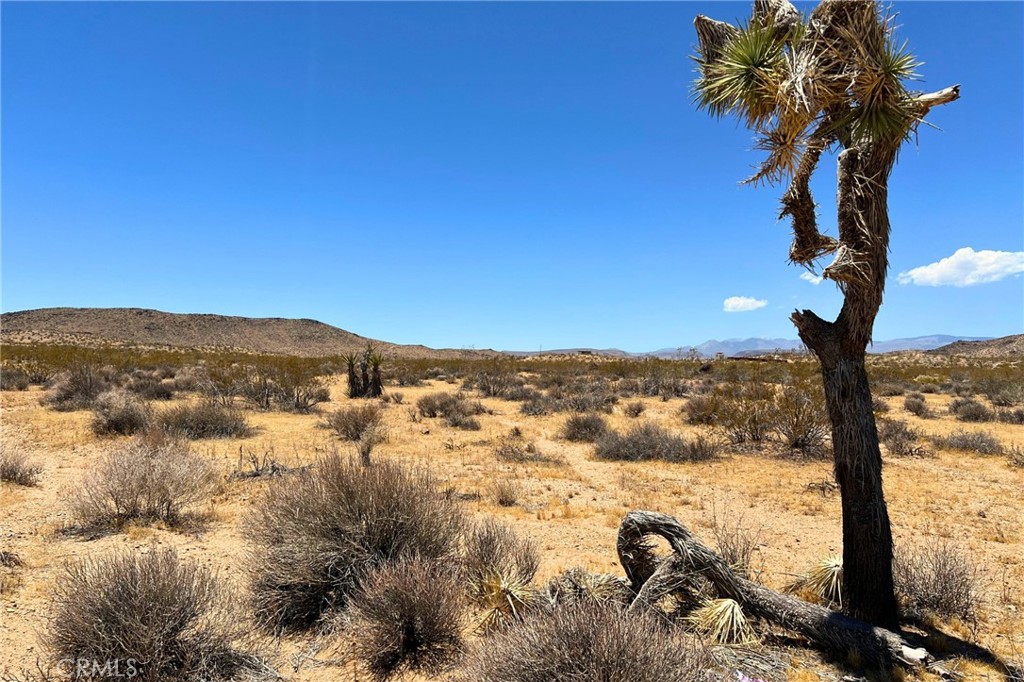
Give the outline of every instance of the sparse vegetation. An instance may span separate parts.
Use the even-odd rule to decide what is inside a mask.
[[[424,395],[417,402],[417,408],[423,417],[442,417],[447,425],[456,428],[467,430],[480,430],[480,422],[473,417],[487,411],[479,401],[471,401],[462,394],[440,393]]]
[[[646,408],[646,407],[642,401],[635,401],[626,405],[623,409],[623,413],[627,416],[632,418],[636,418],[643,414]]]
[[[0,481],[28,487],[37,485],[42,468],[31,462],[26,454],[12,445],[5,443],[0,443]]]
[[[630,461],[661,460],[671,462],[692,462],[709,460],[717,456],[717,446],[702,435],[690,440],[652,423],[637,424],[624,434],[609,432],[597,441],[595,455],[596,459]]]
[[[573,414],[567,419],[560,432],[561,436],[567,440],[574,442],[595,442],[607,433],[608,427],[606,420],[601,416],[595,413],[587,413],[585,414]]]
[[[195,403],[183,404],[168,408],[157,414],[156,423],[170,434],[193,440],[215,438],[244,438],[253,434],[253,429],[240,411],[209,400],[203,400]]]
[[[133,435],[148,428],[153,420],[153,413],[147,404],[133,394],[121,389],[115,389],[101,394],[95,400],[93,406],[94,415],[91,425],[93,432],[98,436],[115,435]]]
[[[954,415],[957,420],[967,422],[987,422],[995,419],[995,413],[991,410],[972,398],[959,398],[952,401],[949,406],[950,413]]]
[[[937,437],[932,440],[936,446],[944,449],[964,451],[985,455],[999,455],[1004,453],[1004,449],[999,439],[989,433],[978,431],[972,431],[958,430],[944,437]]]
[[[454,558],[465,522],[463,513],[457,502],[439,494],[429,473],[384,461],[368,468],[332,454],[318,461],[316,467],[289,477],[275,479],[257,503],[246,525],[246,533],[254,547],[250,569],[252,577],[255,615],[262,626],[274,632],[312,627],[326,612],[345,605],[364,579],[377,568],[405,558],[440,559]]]
[[[894,580],[904,608],[930,612],[944,618],[958,618],[965,622],[971,622],[976,619],[981,599],[981,574],[976,561],[960,548],[941,539],[919,549],[906,551],[896,551],[894,559]]]
[[[373,403],[359,406],[341,408],[329,414],[324,417],[324,425],[331,429],[341,438],[348,441],[359,442],[367,434],[372,431],[376,432],[383,424],[384,410],[378,405]]]
[[[919,431],[913,428],[903,421],[899,420],[884,419],[879,422],[878,426],[879,440],[884,444],[891,455],[898,457],[915,457],[928,456],[930,453],[926,447],[920,443],[922,435]]]

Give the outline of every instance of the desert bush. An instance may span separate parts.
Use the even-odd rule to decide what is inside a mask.
[[[907,456],[925,456],[929,454],[927,449],[920,444],[921,432],[911,427],[905,421],[887,419],[883,419],[878,421],[878,431],[880,442],[885,445],[891,455],[900,457]]]
[[[555,463],[559,461],[540,452],[534,442],[525,442],[520,438],[510,436],[501,438],[494,450],[495,457],[500,461],[515,463]]]
[[[992,404],[997,407],[1011,407],[1024,404],[1024,386],[1019,380],[1015,381],[1004,381],[992,380],[984,383],[983,388],[983,392]]]
[[[967,398],[959,398],[952,401],[949,406],[949,411],[957,420],[967,422],[983,422],[992,421],[995,417],[994,412],[972,398]]]
[[[501,478],[493,481],[491,485],[491,491],[493,494],[494,500],[499,506],[506,507],[511,507],[517,504],[522,494],[522,486],[517,480],[509,478]]]
[[[253,430],[241,412],[210,400],[204,400],[200,402],[175,406],[158,413],[156,423],[163,429],[173,435],[195,440],[211,438],[244,438],[252,435]]]
[[[750,576],[753,554],[760,545],[760,530],[751,530],[744,525],[742,516],[733,522],[718,517],[717,509],[712,518],[711,530],[716,542],[719,555],[740,575],[749,580]]]
[[[174,391],[177,385],[173,379],[162,379],[159,372],[146,372],[138,371],[133,373],[124,386],[126,390],[148,400],[170,400],[174,395]]]
[[[609,430],[606,420],[600,415],[593,413],[586,414],[574,414],[570,416],[562,427],[560,434],[565,439],[574,442],[595,442]]]
[[[662,460],[672,462],[693,461],[704,461],[717,457],[717,449],[713,443],[702,436],[690,441],[653,423],[637,424],[624,434],[610,431],[597,441],[595,452],[595,458],[607,460],[632,461]]]
[[[628,613],[617,607],[585,601],[565,608],[539,612],[517,625],[480,642],[467,664],[467,678],[479,682],[530,682],[610,680],[636,682],[689,682],[704,679],[703,669],[711,665],[704,653],[679,638],[649,615]]]
[[[533,543],[518,536],[510,526],[494,519],[487,519],[475,525],[467,536],[463,557],[463,573],[471,598],[484,613],[480,629],[487,631],[510,623],[541,605],[542,600],[541,593],[531,585],[539,565],[539,557],[536,547]]]
[[[890,412],[891,408],[886,401],[876,396],[872,396],[872,412],[876,415],[884,414]]]
[[[643,414],[646,408],[646,407],[642,401],[635,401],[626,405],[623,409],[624,414],[628,417],[632,418],[636,418]]]
[[[240,634],[225,596],[214,577],[204,566],[179,558],[173,550],[153,550],[147,553],[123,553],[91,557],[77,563],[66,564],[52,591],[52,611],[44,641],[54,661],[88,661],[100,665],[118,661],[120,674],[144,682],[208,680],[230,680],[243,674],[266,670],[254,656],[235,650],[232,646]],[[85,677],[111,675],[110,671]]]
[[[370,403],[365,405],[340,409],[325,416],[324,425],[332,430],[342,439],[355,442],[360,441],[367,432],[378,430],[382,425],[384,413],[383,409],[378,405]]]
[[[1008,461],[1011,467],[1024,468],[1024,448],[1014,443],[1007,451]]]
[[[0,443],[0,481],[28,487],[37,485],[42,468],[35,464],[31,463],[26,454],[18,450],[14,446],[4,443]]]
[[[521,413],[528,416],[542,416],[550,414],[558,409],[554,400],[546,396],[539,395],[521,403],[520,408]]]
[[[28,389],[30,383],[28,374],[19,368],[6,366],[0,367],[0,391],[23,391]]]
[[[982,432],[973,432],[958,430],[944,437],[937,437],[933,439],[936,446],[944,449],[965,451],[985,455],[998,455],[1004,453],[1004,449],[1000,441],[990,433]]]
[[[715,422],[722,430],[731,443],[761,443],[769,437],[775,428],[775,408],[772,394],[766,391],[743,390],[743,392],[731,397],[722,399],[720,412]],[[807,414],[812,414],[813,405],[807,404]],[[756,384],[750,389],[755,389]]]
[[[923,419],[931,418],[933,416],[931,410],[927,405],[924,396],[920,393],[907,395],[904,399],[904,409],[909,412]]]
[[[694,425],[711,425],[715,424],[723,408],[721,396],[715,393],[692,395],[682,409],[682,414],[687,423]]]
[[[116,389],[100,394],[93,403],[93,416],[91,427],[94,433],[99,436],[112,435],[132,435],[142,431],[149,427],[154,416],[148,405],[139,398],[122,389]]]
[[[996,416],[999,421],[1005,423],[1017,425],[1024,425],[1024,408],[1002,408],[996,411]]]
[[[121,529],[128,522],[148,522],[161,521],[169,525],[179,525],[190,519],[189,511],[211,495],[217,483],[217,477],[211,465],[190,450],[187,443],[154,432],[116,446],[105,454],[89,472],[70,500],[71,514],[79,531],[90,532]]]
[[[74,365],[64,372],[54,377],[52,384],[43,399],[42,403],[55,410],[62,411],[69,411],[89,408],[99,394],[111,389],[111,383],[104,372],[93,364],[80,363]]]
[[[893,561],[894,585],[905,608],[927,611],[944,618],[958,618],[964,621],[972,621],[976,618],[981,596],[981,573],[975,561],[963,550],[943,540],[913,551],[897,550]]]
[[[470,401],[462,394],[440,393],[433,393],[421,397],[417,402],[417,407],[423,417],[443,417],[447,426],[469,430],[477,430],[481,428],[479,423],[473,416],[485,413],[486,409],[479,401]]]
[[[276,632],[308,628],[334,607],[343,607],[366,576],[373,570],[404,558],[445,559],[455,557],[466,518],[455,500],[439,494],[429,473],[384,461],[368,468],[334,454],[319,460],[315,467],[292,476],[274,480],[256,504],[244,529],[253,546],[251,571],[256,617],[263,627]]]
[[[825,439],[830,430],[830,422],[825,407],[823,394],[821,389],[808,382],[799,382],[785,386],[774,400],[774,408],[771,420],[775,431],[786,446],[809,455],[825,455]]]
[[[417,558],[409,558],[381,568],[369,575],[352,598],[352,617],[358,635],[355,645],[356,653],[374,680],[386,680],[406,671],[434,675],[451,666],[462,654],[464,646],[462,633],[463,591],[457,576],[447,566]]]
[[[384,403],[392,403],[396,405],[402,405],[404,402],[404,393],[395,391],[390,391],[384,394],[381,398]]]
[[[462,387],[467,390],[475,389],[486,397],[493,397],[511,400],[518,399],[514,396],[522,395],[526,381],[516,374],[514,366],[492,367],[484,371],[478,372],[465,379]]]

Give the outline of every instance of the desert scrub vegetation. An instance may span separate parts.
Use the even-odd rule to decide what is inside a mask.
[[[0,391],[23,391],[28,389],[30,383],[28,374],[24,371],[16,367],[0,366]]]
[[[429,418],[441,417],[448,426],[468,430],[477,430],[481,428],[479,421],[474,416],[486,413],[486,408],[478,401],[471,401],[462,393],[449,393],[440,392],[424,395],[417,401],[416,406],[421,416]]]
[[[100,394],[92,404],[93,418],[91,422],[91,429],[97,436],[120,435],[133,435],[149,428],[153,419],[153,413],[148,404],[138,397],[123,389],[114,389]]]
[[[605,434],[609,428],[607,422],[601,415],[594,413],[572,414],[563,425],[560,431],[561,438],[574,442],[595,442]]]
[[[545,603],[541,592],[531,584],[539,567],[539,556],[535,544],[517,535],[511,526],[494,519],[487,519],[474,525],[467,535],[463,557],[463,573],[471,599],[483,613],[477,629],[484,633],[508,625]]]
[[[995,420],[995,413],[984,405],[970,397],[965,398],[959,398],[952,401],[949,406],[949,411],[958,421],[971,422],[986,422]]]
[[[383,392],[383,371],[384,357],[369,343],[361,353],[350,353],[342,357],[347,375],[348,397],[353,399],[358,398],[379,398]]]
[[[923,419],[928,419],[934,416],[931,410],[926,403],[925,395],[918,393],[913,393],[908,395],[904,399],[903,406],[905,410]]]
[[[561,464],[563,460],[546,455],[540,451],[534,442],[524,440],[521,436],[513,435],[507,435],[500,438],[494,449],[494,455],[499,461],[513,463],[538,463]]]
[[[931,613],[946,619],[956,618],[966,623],[975,622],[982,597],[982,573],[975,560],[962,549],[944,540],[934,540],[929,544],[913,550],[897,548],[894,558],[894,579],[896,590],[904,610]]]
[[[634,418],[641,416],[646,409],[646,407],[642,401],[634,401],[627,404],[623,407],[623,412],[627,417]]]
[[[671,432],[660,426],[652,423],[636,424],[625,433],[609,431],[596,442],[595,457],[600,460],[637,461],[659,460],[671,462],[689,462],[706,461],[717,457],[717,445],[701,434],[692,440]]]
[[[800,452],[808,456],[824,456],[828,454],[825,445],[826,438],[830,433],[831,426],[824,404],[824,398],[820,385],[805,380],[794,382],[784,386],[773,398],[773,408],[770,420],[774,431],[784,445],[791,450]]]
[[[96,365],[83,363],[73,365],[52,379],[48,390],[42,400],[43,404],[57,411],[70,411],[89,408],[99,395],[112,387],[108,372],[101,371]]]
[[[334,431],[337,436],[347,441],[358,442],[369,432],[381,429],[383,425],[384,410],[380,405],[372,404],[343,408],[337,410],[326,415],[323,420],[323,425]]]
[[[440,560],[455,559],[465,523],[464,513],[456,500],[440,495],[429,472],[384,461],[367,468],[333,453],[319,460],[313,468],[273,480],[256,504],[245,524],[245,533],[251,543],[250,570],[256,619],[265,629],[275,632],[311,628],[328,612],[346,605],[363,580],[377,568],[411,557]]]
[[[458,575],[447,566],[431,560],[409,557],[384,566],[369,574],[351,600],[352,630],[355,634],[355,652],[374,680],[386,680],[406,672],[435,675],[452,666],[461,656],[464,650],[463,621],[465,591]]]
[[[170,526],[180,526],[197,519],[195,508],[207,500],[216,488],[218,477],[210,464],[194,453],[184,441],[153,432],[112,447],[90,470],[79,487],[72,492],[69,509],[75,525],[68,530],[80,533],[91,533],[120,530],[129,522],[145,523],[162,522]]]
[[[53,663],[70,660],[103,663],[118,661],[120,674],[144,682],[249,679],[270,671],[253,655],[234,648],[241,634],[225,592],[207,568],[178,557],[174,551],[154,549],[146,553],[120,553],[91,557],[79,562],[66,564],[52,591],[52,606],[44,643]]]
[[[933,438],[934,444],[939,448],[969,452],[984,455],[1002,455],[1005,451],[999,439],[987,432],[973,432],[960,429],[946,436]]]
[[[0,482],[4,482],[29,487],[37,485],[42,468],[31,462],[26,454],[11,444],[5,443],[0,443]]]
[[[634,614],[617,607],[584,601],[561,609],[541,610],[514,626],[478,642],[466,666],[466,678],[480,682],[548,682],[552,680],[628,680],[632,682],[692,682],[706,678],[704,672],[710,665],[707,655],[695,645],[680,639],[673,631],[646,614]]]
[[[244,416],[239,410],[208,399],[197,402],[179,405],[163,410],[156,415],[155,424],[170,434],[194,440],[216,438],[244,438],[250,436],[254,431]]]
[[[921,443],[922,433],[901,420],[881,419],[878,423],[878,433],[881,444],[885,445],[890,455],[898,457],[916,457],[929,456],[933,454]]]

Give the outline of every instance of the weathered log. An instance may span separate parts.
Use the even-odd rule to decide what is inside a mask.
[[[691,532],[670,516],[650,511],[632,511],[625,516],[620,526],[618,538],[619,558],[636,596],[629,609],[650,608],[655,600],[675,586],[692,584],[694,575],[708,580],[720,596],[736,600],[750,614],[802,635],[819,648],[844,660],[855,654],[866,666],[889,669],[896,665],[912,668],[928,666],[934,671],[942,672],[934,663],[934,657],[926,649],[913,647],[899,634],[772,590],[737,575],[721,557],[705,545]],[[674,552],[651,572],[649,552],[635,552],[636,547],[649,547],[649,536],[660,536],[669,543]]]

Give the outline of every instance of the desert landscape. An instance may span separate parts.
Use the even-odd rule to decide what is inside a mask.
[[[803,353],[758,358],[665,360],[572,355],[523,358],[373,355],[380,368],[380,397],[351,397],[347,360],[360,364],[365,357],[260,355],[249,349],[193,352],[162,336],[156,345],[63,346],[7,342],[3,346],[3,624],[0,665],[7,679],[30,679],[37,665],[52,668],[54,614],[68,608],[69,567],[112,557],[161,557],[165,552],[216,577],[236,632],[232,643],[259,665],[245,674],[301,680],[368,679],[406,672],[416,679],[466,680],[485,668],[515,619],[571,602],[616,603],[630,593],[615,545],[620,525],[631,510],[668,513],[758,583],[836,608],[840,596],[804,579],[841,553],[841,519],[815,362]],[[1020,494],[1024,486],[1024,401],[1019,337],[929,352],[878,355],[869,362],[884,452],[886,493],[893,521],[900,602],[916,633],[958,679],[1018,679],[1024,646],[1024,540]],[[445,656],[381,663],[379,648],[400,646],[372,628],[389,616],[331,600],[294,619],[266,611],[267,527],[292,495],[306,500],[324,469],[346,476],[390,467],[454,516],[425,531],[452,533],[440,551],[460,591]],[[655,608],[692,664],[691,679],[836,680],[858,671],[857,663],[824,656],[765,620],[747,616],[736,633],[704,631],[681,593],[664,597]],[[158,505],[120,499],[126,476],[142,476]],[[489,545],[483,557],[472,555],[480,528],[498,529],[517,550]],[[166,470],[134,469],[140,458],[165,458]],[[301,571],[296,545],[277,569]],[[409,514],[438,513],[425,501]],[[440,577],[430,593],[429,600],[445,594]],[[294,401],[303,389],[315,398]],[[291,338],[284,324],[277,339]]]

